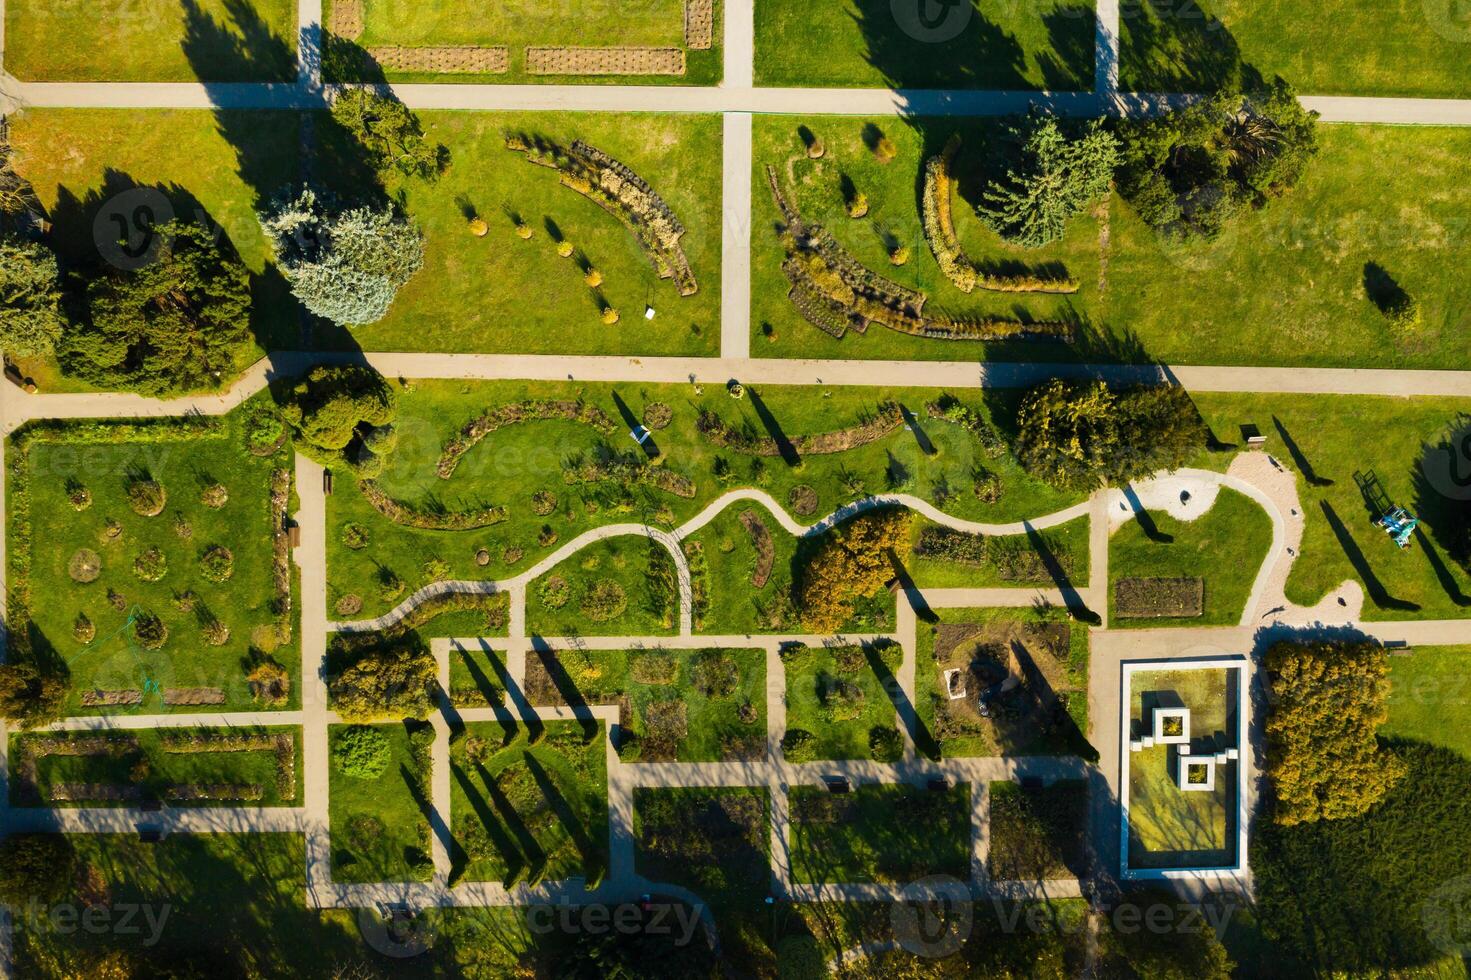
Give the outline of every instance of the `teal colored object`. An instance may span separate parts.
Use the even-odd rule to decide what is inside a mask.
[[[1395,507],[1389,511],[1375,523],[1384,528],[1399,547],[1403,549],[1408,547],[1412,536],[1419,524],[1419,519],[1410,515],[1407,511],[1399,507]]]

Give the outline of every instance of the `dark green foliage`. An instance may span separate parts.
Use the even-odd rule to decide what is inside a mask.
[[[317,367],[284,394],[281,415],[294,429],[307,450],[337,454],[347,449],[371,428],[391,424],[396,414],[396,394],[377,372],[365,366]]]
[[[875,761],[889,763],[897,763],[903,758],[903,742],[899,732],[891,727],[874,727],[869,734],[869,743],[870,755]]]
[[[435,181],[448,166],[450,158],[448,148],[425,138],[417,117],[400,101],[363,88],[346,89],[332,102],[332,118],[360,143],[380,171],[394,170],[405,176]]]
[[[717,649],[709,649],[699,652],[693,659],[691,665],[692,685],[708,698],[726,698],[733,694],[739,684],[739,672],[735,662],[728,652]]]
[[[1092,202],[1107,194],[1119,157],[1118,140],[1095,120],[1077,139],[1069,139],[1051,115],[1034,115],[1021,125],[1011,126],[1011,138],[1022,145],[1020,169],[1010,170],[1004,179],[994,181],[985,189],[978,215],[999,235],[1025,247],[1038,248],[1064,237],[1066,222]]]
[[[15,834],[0,842],[0,900],[18,909],[34,901],[49,904],[61,900],[71,887],[76,858],[71,842],[62,834]]]
[[[139,391],[148,394],[168,394],[217,389],[230,382],[248,356],[252,342],[250,275],[238,258],[221,247],[212,233],[201,225],[174,221],[158,228],[159,248],[155,260],[136,271],[115,270],[92,281],[87,292],[89,315],[66,335],[59,350],[64,370],[98,387]]]
[[[1017,416],[1016,454],[1023,467],[1038,478],[1059,487],[1088,490],[1101,484],[1115,485],[1182,466],[1207,444],[1207,430],[1186,390],[1172,385],[1143,386],[1113,391],[1101,382],[1073,382],[1052,380],[1026,393]]]
[[[11,662],[0,665],[0,716],[30,726],[42,724],[59,716],[67,691],[67,684],[63,678],[49,673],[43,673],[29,662],[16,662],[16,637],[12,636]]]
[[[785,760],[790,763],[800,763],[813,761],[816,755],[817,745],[816,737],[810,732],[803,729],[791,728],[784,734],[781,745]]]
[[[437,680],[437,668],[432,653],[413,635],[402,641],[368,649],[346,666],[331,671],[327,679],[331,704],[345,720],[359,721],[393,718],[425,718],[432,707],[432,699]]]
[[[1289,191],[1301,177],[1316,149],[1316,114],[1304,110],[1289,85],[1280,78],[1263,92],[1219,94],[1178,112],[1121,123],[1124,151],[1119,174],[1119,190],[1146,222],[1165,233],[1212,238],[1241,207],[1260,207]]]
[[[45,357],[51,355],[62,336],[66,323],[60,309],[59,269],[55,255],[46,246],[9,234],[0,234],[0,347],[5,353],[23,357]]]
[[[1229,980],[1234,968],[1225,948],[1205,917],[1187,912],[1178,896],[1164,892],[1146,892],[1132,894],[1115,909],[1100,932],[1097,976],[1102,980]],[[1168,910],[1171,914],[1163,928],[1158,923],[1156,909]]]

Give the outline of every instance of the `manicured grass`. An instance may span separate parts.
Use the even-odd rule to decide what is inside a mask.
[[[526,69],[525,46],[624,47],[685,47],[683,0],[646,0],[633,9],[588,2],[575,2],[551,17],[545,9],[529,3],[503,3],[490,7],[467,0],[445,0],[432,4],[404,4],[386,0],[364,0],[363,7],[363,35],[354,42],[363,49],[387,46],[509,46],[510,70],[496,74],[389,71],[384,74],[393,82],[560,84],[664,84],[717,85],[722,75],[721,48],[723,13],[721,0],[715,0],[713,15],[713,46],[707,50],[686,49],[686,73],[681,76],[590,76],[529,74]],[[331,25],[334,0],[324,0],[324,23]]]
[[[718,908],[735,910],[741,905],[765,897],[770,886],[770,836],[767,811],[767,790],[763,787],[681,788],[637,788],[634,793],[635,871],[650,881],[681,885],[701,895]]]
[[[257,207],[299,177],[299,114],[260,110],[215,113],[205,110],[30,109],[10,119],[17,169],[31,181],[52,225],[50,239],[64,267],[87,272],[103,263],[98,235],[116,234],[110,215],[132,216],[134,207],[148,203],[160,224],[170,218],[136,188],[150,188],[161,192],[173,217],[186,221],[206,221],[219,230],[252,274],[252,328],[261,347],[293,348],[298,345],[297,303],[270,262],[270,251],[256,218]],[[76,381],[57,378],[54,364],[26,362],[24,368],[46,390],[77,390]],[[239,153],[222,131],[249,135],[249,153]],[[257,356],[253,353],[238,366],[243,370]]]
[[[1260,211],[1242,214],[1218,240],[1183,244],[1159,237],[1116,195],[1106,209],[1074,218],[1063,241],[1036,251],[1005,246],[973,214],[989,169],[984,153],[1001,124],[995,120],[965,124],[919,117],[913,123],[832,117],[757,119],[753,135],[752,350],[755,356],[858,358],[1133,361],[1153,358],[1172,363],[1436,368],[1471,361],[1471,285],[1446,271],[1471,261],[1471,235],[1459,216],[1471,207],[1471,188],[1451,176],[1471,151],[1471,134],[1457,128],[1321,125],[1319,151],[1300,186]],[[787,192],[807,220],[821,223],[866,267],[929,295],[926,311],[1083,319],[1080,343],[1070,348],[1052,344],[987,345],[909,337],[879,327],[837,341],[803,320],[789,301],[774,224],[779,219],[767,188],[765,164],[775,165]],[[959,291],[940,271],[922,237],[917,189],[919,167],[957,130],[965,137],[957,165],[959,191],[952,207],[962,246],[977,261],[1060,264],[1082,284],[1077,295],[1053,297]],[[1424,323],[1414,336],[1395,336],[1364,288],[1366,265],[1382,266],[1421,306]],[[897,159],[881,165],[863,143],[863,128],[877,124],[899,149]],[[869,217],[856,221],[845,216],[840,180],[844,174],[869,198]],[[822,160],[809,161],[797,125],[807,125],[827,146]],[[904,267],[890,265],[881,231],[910,248]]]
[[[1471,646],[1417,647],[1406,655],[1392,655],[1389,660],[1391,684],[1389,700],[1389,718],[1379,731],[1386,737],[1424,742],[1451,749],[1471,759],[1471,725],[1466,724],[1471,708]]]
[[[903,657],[898,644],[881,644],[868,648],[794,648],[784,654],[786,681],[787,733],[803,729],[815,737],[813,758],[822,760],[869,759],[871,732],[896,729],[896,707],[885,686],[893,683]]]
[[[1078,877],[1086,872],[1088,828],[1088,805],[1087,784],[1080,780],[1057,783],[1045,788],[1025,788],[1011,781],[990,783],[990,832],[989,873],[992,879],[1031,881],[1044,879]]]
[[[915,696],[919,727],[917,749],[931,758],[985,757],[1020,754],[1065,754],[1096,758],[1096,751],[1085,741],[1089,726],[1087,689],[1090,652],[1088,628],[1071,621],[1065,609],[1055,607],[934,609],[934,622],[921,623],[917,633]],[[992,658],[1015,643],[1025,650],[1031,665],[1018,662],[1028,681],[1009,696],[993,698],[993,717],[981,718],[976,710],[982,679],[991,684],[994,678],[967,677],[965,700],[951,701],[943,687],[943,673],[951,667],[965,671],[978,652]],[[1060,655],[1063,638],[1058,630],[1066,630],[1066,650]]]
[[[1218,86],[1238,61],[1267,80],[1279,74],[1305,94],[1463,98],[1471,93],[1471,79],[1464,70],[1466,45],[1471,39],[1471,23],[1464,9],[1452,4],[1421,3],[1411,0],[1376,5],[1334,0],[1308,8],[1280,0],[1205,0],[1187,5],[1130,4],[1121,25],[1121,84],[1125,90],[1156,92],[1208,91]]]
[[[525,729],[506,740],[507,733],[496,723],[472,723],[451,747],[453,860],[466,881],[556,881],[585,876],[591,886],[606,870],[608,841],[607,816],[606,734],[599,724],[589,733],[577,722],[548,722],[535,744],[528,743]]]
[[[566,650],[557,654],[533,653],[529,658],[524,693],[533,704],[626,704],[615,745],[623,762],[705,762],[763,757],[766,745],[765,656],[763,649],[705,649],[693,650]]]
[[[623,536],[593,543],[545,573],[528,586],[526,619],[528,633],[541,636],[602,635],[652,635],[672,633],[678,626],[677,576],[674,561],[667,549],[643,536]]]
[[[816,0],[798,5],[780,0],[757,0],[755,13],[756,77],[757,85],[886,88],[1087,90],[1093,83],[1094,12],[1092,3],[1045,2],[1034,5],[1010,5],[987,0],[971,0],[932,9],[920,4],[892,4],[885,0]]]
[[[1179,746],[1157,745],[1137,752],[1128,751],[1129,781],[1128,814],[1130,839],[1128,861],[1131,868],[1216,866],[1233,861],[1236,843],[1236,762],[1216,767],[1214,791],[1181,791],[1176,783],[1174,765]],[[1228,669],[1157,670],[1134,673],[1130,693],[1130,714],[1135,734],[1152,733],[1152,705],[1182,705],[1190,709],[1191,746],[1213,749],[1240,746],[1238,722],[1234,710],[1234,682],[1228,682]]]
[[[868,784],[855,787],[851,793],[838,795],[820,787],[794,786],[791,790],[793,880],[801,883],[890,882],[904,883],[926,875],[947,874],[966,881],[970,874],[970,785],[961,783],[942,793],[906,784]]]
[[[508,676],[506,672],[505,651],[488,647],[468,646],[452,646],[450,653],[450,698],[456,706],[487,706],[504,704]]]
[[[390,181],[389,193],[404,193],[407,210],[425,231],[425,266],[399,294],[385,320],[318,341],[372,350],[516,353],[714,355],[719,343],[721,212],[721,120],[715,116],[546,113],[425,112],[419,115],[428,135],[450,148],[452,167],[438,182]],[[645,252],[621,223],[592,201],[558,183],[555,172],[531,164],[503,145],[507,132],[544,136],[565,144],[579,137],[629,166],[661,195],[687,230],[681,241],[698,283],[698,293],[681,298],[672,282],[659,280]],[[467,212],[480,215],[491,227],[486,238],[476,238],[468,229]],[[602,272],[603,284],[595,290],[584,284],[583,261]],[[604,301],[621,312],[621,323],[610,327],[599,320]],[[517,214],[534,230],[530,240],[517,238],[510,212]],[[568,259],[556,252],[558,234],[578,250]],[[645,305],[656,307],[655,320],[644,319]]]
[[[288,82],[296,79],[296,4],[290,0],[120,0],[102,9],[92,5],[46,0],[12,0],[5,9],[5,71],[24,81],[147,82]]]
[[[345,472],[328,500],[329,608],[350,593],[364,600],[359,617],[379,616],[442,570],[430,561],[443,561],[452,580],[504,579],[517,575],[590,528],[644,520],[669,527],[689,520],[727,490],[758,485],[785,506],[794,487],[811,486],[818,500],[816,514],[798,519],[811,522],[859,496],[898,490],[931,497],[937,484],[966,488],[975,462],[995,471],[1004,489],[997,503],[987,504],[966,489],[946,499],[945,511],[970,520],[1011,521],[1051,512],[1078,502],[1078,495],[1057,491],[1025,475],[1011,458],[987,458],[970,435],[952,423],[921,422],[936,453],[926,455],[913,434],[900,429],[868,445],[833,454],[804,456],[799,466],[717,449],[696,428],[700,410],[712,411],[729,423],[766,431],[750,397],[736,402],[715,385],[700,390],[684,385],[616,386],[554,382],[413,382],[399,398],[399,445],[378,482],[392,497],[425,509],[464,510],[493,504],[507,507],[506,521],[472,531],[423,531],[392,524],[371,507]],[[704,618],[706,631],[735,633],[783,627],[763,627],[755,602],[772,603],[790,581],[790,539],[763,508],[757,507],[778,551],[771,582],[753,595],[749,576],[755,554],[737,515],[753,505],[740,503],[691,538],[705,549],[710,607]],[[764,411],[789,438],[850,427],[888,398],[921,415],[934,390],[770,387],[758,391]],[[616,480],[567,484],[563,472],[572,459],[593,459],[607,447],[621,454],[637,449],[620,424],[619,398],[636,423],[651,402],[672,406],[672,424],[653,433],[667,469],[695,481],[695,496],[686,499],[641,484],[623,488]],[[441,446],[485,410],[530,399],[581,399],[602,410],[614,427],[606,437],[590,427],[563,420],[528,422],[501,428],[465,455],[450,480],[436,476]],[[343,544],[343,529],[352,522],[367,528],[367,546],[356,551]],[[642,571],[644,539],[621,538],[630,569]],[[380,594],[380,568],[387,568],[405,584],[402,591]],[[563,576],[608,573],[608,561],[595,573],[583,573],[581,552],[564,562]],[[575,601],[564,608],[580,631],[610,627],[579,620]],[[557,618],[532,615],[529,629],[557,629]],[[538,492],[556,498],[551,513],[536,514]],[[629,594],[629,609],[638,608],[646,586]],[[489,564],[478,566],[475,554],[484,548]],[[980,398],[965,398],[965,402],[984,412]],[[541,600],[532,588],[532,609]],[[720,550],[729,537],[732,551]]]
[[[714,521],[684,541],[684,551],[691,564],[695,590],[695,630],[724,635],[771,632],[792,632],[800,629],[797,611],[792,601],[793,566],[798,544],[797,539],[783,530],[763,507],[734,505],[723,512]],[[773,559],[769,576],[759,588],[754,584],[759,562],[756,546],[740,518],[748,509],[767,528],[773,548]]]
[[[392,755],[387,769],[376,779],[363,779],[345,774],[332,762],[329,786],[333,879],[340,882],[428,881],[433,871],[430,844],[430,828],[427,815],[431,777],[429,750],[432,732],[427,725],[402,724],[372,726],[388,736]],[[350,726],[336,725],[329,727],[329,738],[334,740]],[[410,725],[423,734],[411,736]]]
[[[1074,588],[1087,588],[1089,576],[1089,521],[1085,517],[1037,533],[1036,538],[1020,535],[1003,537],[997,541],[998,550],[1004,549],[1006,557],[977,564],[959,562],[937,557],[912,557],[907,567],[916,585],[922,588],[1059,587],[1052,570],[1061,571],[1064,585]],[[923,519],[916,519],[912,526],[912,540],[917,545],[926,526],[935,526]]]
[[[59,435],[20,436],[29,449],[23,454],[12,437],[6,449],[12,468],[7,497],[8,552],[11,589],[28,590],[31,644],[38,657],[60,660],[71,678],[66,713],[200,711],[198,706],[162,704],[168,692],[204,688],[224,692],[220,710],[250,710],[269,706],[252,696],[247,675],[259,664],[272,659],[288,673],[289,694],[283,708],[299,702],[299,659],[294,639],[283,643],[275,612],[271,501],[273,472],[291,467],[287,450],[265,458],[246,453],[242,411],[199,428],[176,424],[153,430],[117,423],[89,423],[62,427]],[[163,485],[166,505],[157,516],[143,517],[129,504],[128,487],[144,477]],[[159,618],[169,633],[161,649],[143,649],[132,623],[142,611]],[[205,576],[200,556],[216,546],[230,550],[234,568],[227,581],[217,582]],[[140,691],[139,705],[83,706],[85,692]],[[100,574],[90,583],[72,579],[72,562],[83,551],[100,563]],[[154,582],[139,576],[138,559],[157,550],[167,566]],[[205,640],[205,625],[215,618],[230,631],[224,645],[212,646]],[[203,491],[215,483],[224,485],[229,497],[220,508],[206,505]],[[73,632],[79,613],[92,624],[96,636],[84,644]],[[80,485],[90,496],[90,504],[79,512],[68,496]],[[108,534],[109,521],[122,529],[116,537]]]
[[[11,735],[11,798],[14,806],[138,806],[142,800],[162,800],[171,806],[301,806],[301,736],[299,728],[264,728],[144,730],[109,736],[112,743],[132,742],[136,747],[118,747],[116,754],[78,755],[44,754],[34,759],[36,782],[31,786],[24,777],[24,760],[65,736],[29,734]],[[209,748],[210,739],[269,737],[290,734],[294,747],[288,755],[279,758],[273,747],[240,751]],[[103,795],[59,800],[53,792],[58,784],[86,784],[104,787]],[[179,787],[259,787],[259,792],[190,795],[171,792]],[[199,739],[197,751],[171,751],[169,745],[191,737]],[[112,788],[139,790],[138,797],[106,799],[106,793]],[[69,740],[96,738],[93,733],[76,733]]]
[[[1177,625],[1233,625],[1239,622],[1251,590],[1272,543],[1272,521],[1260,506],[1242,493],[1223,487],[1211,509],[1192,522],[1178,521],[1161,512],[1148,512],[1146,519],[1151,523],[1153,536],[1136,517],[1112,535],[1109,548],[1110,582],[1110,626],[1117,628],[1138,627],[1156,628]],[[1204,614],[1194,618],[1122,618],[1113,613],[1116,583],[1125,578],[1200,578],[1204,580]]]
[[[1284,465],[1297,471],[1306,525],[1301,554],[1286,584],[1289,601],[1311,605],[1346,580],[1356,579],[1365,585],[1365,619],[1462,618],[1471,602],[1471,577],[1458,562],[1464,503],[1437,490],[1435,481],[1454,489],[1447,467],[1451,458],[1437,447],[1460,426],[1471,402],[1459,399],[1229,394],[1199,394],[1196,403],[1220,440],[1241,444],[1241,425],[1254,425],[1269,438],[1267,450]],[[1370,511],[1353,475],[1374,473],[1391,501],[1419,516],[1423,522],[1409,549],[1402,551],[1371,521],[1381,515]],[[1222,469],[1231,457],[1223,454],[1207,456],[1203,464]]]

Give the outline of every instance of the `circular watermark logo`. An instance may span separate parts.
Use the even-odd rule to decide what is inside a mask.
[[[360,933],[365,943],[376,952],[392,958],[405,959],[420,955],[432,947],[436,938],[436,931],[432,922],[425,916],[409,910],[389,910],[385,912],[375,908],[358,909],[357,918]]]
[[[969,886],[954,877],[943,875],[933,875],[910,882],[901,890],[900,900],[891,907],[891,923],[896,941],[902,949],[914,955],[930,958],[942,958],[958,952],[970,936],[974,922],[974,910]]]
[[[1444,39],[1459,43],[1471,43],[1471,0],[1422,0],[1422,6],[1427,23],[1435,33]]]
[[[157,228],[173,220],[175,216],[168,198],[156,188],[138,187],[118,193],[104,202],[94,218],[93,227],[94,241],[103,260],[117,269],[131,272],[153,263],[161,243]]]
[[[1434,944],[1447,952],[1463,957],[1471,956],[1471,876],[1460,876],[1444,883],[1427,898],[1421,909],[1422,923],[1427,936]]]
[[[1471,500],[1471,421],[1462,420],[1454,429],[1450,429],[1439,443],[1426,447],[1421,459],[1421,469],[1426,482],[1437,492],[1448,499],[1460,501]]]
[[[968,26],[975,10],[969,0],[890,0],[891,13],[898,27],[907,35],[915,40],[926,43],[944,43],[956,39]]]

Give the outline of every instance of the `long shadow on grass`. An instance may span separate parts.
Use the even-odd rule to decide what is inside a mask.
[[[583,861],[583,870],[591,878],[595,877],[604,860],[602,853],[588,833],[574,808],[538,760],[529,751],[524,754],[525,765],[554,813],[577,849]]]
[[[1121,489],[1134,515],[1135,519],[1148,540],[1158,544],[1168,544],[1173,543],[1175,539],[1172,535],[1160,531],[1150,512],[1145,508],[1131,483],[1126,483]]]
[[[1464,572],[1471,569],[1471,509],[1466,502],[1471,499],[1471,416],[1460,414],[1447,425],[1445,433],[1436,441],[1423,443],[1418,464],[1411,471],[1415,514],[1421,518],[1421,530],[1428,528],[1430,541],[1418,530],[1417,535],[1442,587],[1457,605],[1466,605],[1465,597],[1452,569],[1444,564],[1431,542],[1445,553],[1446,557]]]
[[[431,832],[446,849],[449,855],[452,868],[463,868],[468,861],[468,857],[463,848],[453,835],[448,824],[448,814],[440,813],[424,790],[421,775],[415,773],[406,766],[400,764],[400,774],[417,807],[429,823]]]
[[[514,687],[509,674],[497,655],[489,646],[482,643],[482,649],[496,674],[499,684],[490,680],[468,650],[457,648],[453,652],[459,655],[476,688],[493,712],[502,729],[502,746],[507,745],[516,735],[518,728],[516,717],[505,707],[505,697]]]
[[[929,758],[938,758],[939,746],[933,734],[919,716],[916,706],[904,691],[897,678],[885,662],[881,654],[881,644],[866,643],[861,646],[865,660],[894,705],[901,723],[908,732],[918,751]]]
[[[522,872],[528,865],[525,853],[506,832],[501,821],[488,804],[485,796],[461,766],[451,763],[451,772],[461,788],[490,840],[491,845],[502,857],[505,862],[506,870],[502,883],[508,887],[519,878]],[[489,783],[483,767],[478,767],[484,782]]]
[[[1419,604],[1393,597],[1378,578],[1353,536],[1329,502],[1320,500],[1320,507],[1330,527],[1367,591],[1371,600],[1379,609],[1401,611],[1416,611],[1421,608]]]
[[[550,856],[531,832],[520,814],[493,777],[478,761],[475,765],[476,773],[498,815],[518,841],[520,852],[527,871],[528,881],[536,882],[545,872]]]
[[[534,636],[530,638],[531,653],[536,656],[556,691],[566,705],[572,709],[574,716],[580,725],[585,738],[591,738],[596,734],[599,722],[592,714],[590,703],[562,664],[559,653],[550,649],[542,637]]]
[[[789,467],[796,466],[802,461],[795,447],[784,431],[775,417],[754,388],[747,388],[746,391],[752,407],[770,437],[775,443],[782,461]]]
[[[1061,593],[1065,608],[1080,618],[1087,616],[1095,617],[1072,582],[1069,574],[1046,541],[1045,536],[1041,533],[1029,522],[1024,522],[1025,531],[1029,542],[1037,554],[1048,574]]]
[[[1318,475],[1312,465],[1279,417],[1273,414],[1272,421],[1284,445],[1296,466],[1310,485],[1316,487],[1325,487],[1334,485],[1334,481]]]

